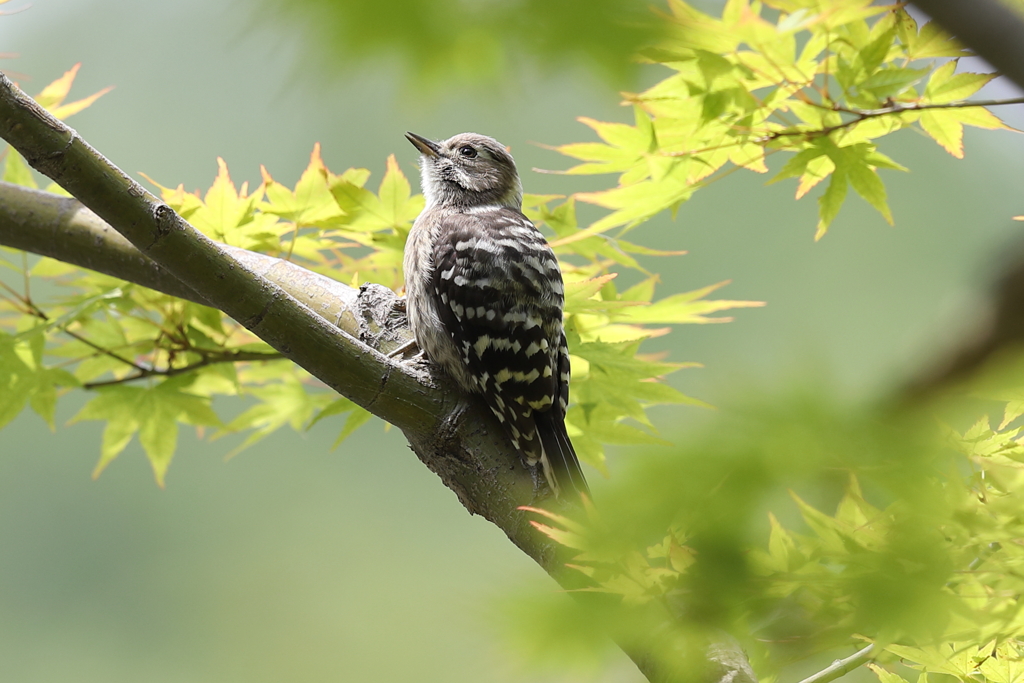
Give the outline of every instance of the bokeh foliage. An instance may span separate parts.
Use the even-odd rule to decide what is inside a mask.
[[[951,675],[963,681],[1017,681],[1021,676],[1019,477],[1024,456],[1015,402],[996,429],[985,416],[968,428],[937,427],[930,417],[882,406],[839,406],[821,390],[782,396],[747,396],[687,443],[613,483],[588,519],[574,520],[537,511],[539,528],[579,553],[572,564],[613,600],[581,622],[562,602],[529,610],[529,623],[561,624],[560,648],[572,634],[616,633],[619,641],[651,643],[669,613],[686,640],[724,629],[743,639],[759,671],[772,676],[787,664],[844,646],[876,644],[874,671],[883,683],[919,675]],[[906,170],[878,148],[887,135],[915,127],[956,157],[963,155],[963,126],[1005,128],[994,114],[967,101],[994,76],[958,72],[957,59],[968,52],[934,24],[920,25],[901,7],[862,0],[729,0],[718,17],[704,14],[682,0],[669,0],[641,60],[665,76],[656,86],[623,97],[634,113],[633,125],[581,119],[601,140],[564,144],[557,149],[580,163],[564,173],[617,175],[608,189],[569,196],[527,195],[524,211],[548,231],[567,279],[566,324],[574,361],[569,430],[583,459],[603,471],[607,444],[664,443],[647,413],[654,404],[700,404],[666,384],[664,377],[688,364],[643,354],[642,343],[677,324],[721,322],[716,312],[758,303],[708,299],[722,282],[692,292],[657,294],[658,270],[683,253],[651,250],[625,235],[653,215],[676,209],[702,187],[738,169],[768,174],[775,155],[783,157],[771,181],[797,179],[796,196],[818,195],[817,239],[825,235],[851,188],[892,222],[881,170]],[[369,419],[367,412],[331,393],[217,311],[63,264],[4,249],[0,251],[0,427],[28,407],[54,427],[55,402],[68,391],[83,389],[96,393],[75,419],[106,422],[97,474],[137,435],[162,486],[180,424],[214,436],[243,435],[237,451],[283,426],[301,430],[333,416],[347,415],[339,440]],[[235,186],[223,159],[209,190],[159,186],[164,200],[213,239],[285,258],[355,286],[367,281],[400,288],[402,246],[422,201],[393,155],[379,184],[359,167],[334,174],[314,149],[308,167],[292,188],[264,169],[259,187]],[[473,55],[483,73],[504,59],[509,46],[486,38],[504,28],[508,39],[611,65],[637,46],[640,32],[620,31],[617,3],[506,4],[408,1],[404,3],[305,3],[315,14],[338,11],[338,44],[353,50],[404,50],[429,71],[441,72]],[[99,96],[64,105],[75,74],[71,72],[38,96],[50,110],[67,117]],[[3,179],[32,187],[35,181],[18,155],[8,149]],[[576,208],[581,200],[609,211],[592,223],[579,223]],[[41,302],[32,292],[37,278],[56,284],[61,294]],[[671,632],[664,640],[666,658],[676,652]],[[551,22],[531,33],[528,17]],[[217,400],[222,396],[243,397],[247,406]],[[516,629],[543,638],[542,628]]]
[[[373,0],[261,0],[263,21],[294,24],[307,37],[307,60],[316,64],[334,63],[350,71],[353,63],[369,63],[375,59],[397,60],[412,76],[407,83],[424,98],[430,88],[443,95],[469,83],[485,90],[501,90],[503,80],[512,79],[525,67],[544,70],[579,66],[620,81],[636,68],[630,57],[664,29],[643,4],[630,0],[520,0],[513,2],[486,0],[395,0],[386,3]]]
[[[1024,454],[1016,407],[1010,406],[1002,425],[993,428],[987,416],[963,430],[937,425],[932,414],[894,411],[892,405],[858,406],[837,403],[820,387],[728,405],[715,420],[669,455],[654,456],[613,483],[584,522],[537,510],[537,527],[576,552],[570,564],[593,580],[592,590],[616,596],[616,607],[579,614],[558,601],[535,601],[527,618],[572,625],[583,619],[580,632],[609,631],[620,641],[639,641],[644,633],[663,633],[664,656],[669,666],[679,656],[663,625],[665,612],[672,614],[679,639],[703,641],[723,629],[740,638],[760,673],[771,673],[821,653],[846,653],[874,642],[876,668],[883,683],[916,677],[918,672],[956,675],[961,681],[1004,681],[991,667],[1024,669],[1018,645],[1024,629],[1018,597],[1021,592],[1020,476]],[[600,641],[592,639],[576,647],[595,656]],[[530,634],[517,622],[510,627],[529,641]],[[542,643],[528,641],[529,649],[543,650]]]

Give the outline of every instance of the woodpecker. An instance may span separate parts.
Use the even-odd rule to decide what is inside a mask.
[[[542,234],[521,211],[522,187],[513,158],[502,144],[487,136],[464,132],[439,143],[409,132],[406,137],[421,153],[421,183],[427,205],[412,226],[405,249],[404,266],[408,319],[417,344],[429,360],[441,367],[465,392],[482,398],[496,417],[527,466],[539,466],[547,484],[557,497],[564,492],[587,493],[588,488],[565,426],[571,363],[563,327],[564,286],[558,261]]]

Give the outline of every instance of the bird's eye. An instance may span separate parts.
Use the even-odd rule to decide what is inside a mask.
[[[472,146],[468,145],[463,145],[459,150],[459,152],[463,157],[471,159],[477,157],[477,152]]]

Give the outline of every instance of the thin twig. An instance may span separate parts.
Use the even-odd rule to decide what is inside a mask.
[[[827,109],[855,115],[854,119],[838,124],[819,129],[775,131],[759,138],[755,138],[750,141],[759,144],[764,144],[783,137],[792,137],[799,136],[811,138],[824,137],[836,131],[850,127],[869,119],[887,115],[909,112],[942,109],[952,109],[995,106],[1017,104],[1024,104],[1024,97],[998,100],[965,101],[949,103],[901,104],[895,104],[891,106],[872,110],[863,110],[849,109],[836,106],[830,107],[823,105],[816,105]]]
[[[66,328],[61,328],[60,331],[70,336],[76,340],[95,350],[101,355],[105,355],[113,359],[130,366],[140,372],[147,372],[150,370],[133,361],[117,354],[112,351],[93,342],[83,336],[71,331]]]
[[[910,111],[921,111],[937,109],[951,109],[996,106],[1018,104],[1024,104],[1024,97],[1009,99],[955,102],[951,103],[897,104],[883,108],[871,110],[860,110],[847,108],[836,105],[831,106],[803,99],[807,104],[831,111],[855,115],[854,119],[820,129],[775,131],[762,136],[749,138],[749,142],[763,145],[779,138],[801,136],[811,138],[824,137],[836,131],[850,127],[869,119],[887,115],[903,113]],[[662,156],[673,157],[685,157],[736,146],[741,143],[733,142],[699,149],[674,152],[661,152]]]
[[[836,660],[828,667],[802,680],[800,683],[828,683],[841,677],[858,667],[874,659],[874,644],[870,644],[845,659]]]
[[[141,372],[148,372],[148,369],[105,348],[70,330],[65,326],[60,326],[59,330],[98,352],[130,366]],[[45,322],[50,322],[50,317],[32,301],[18,293],[11,287],[0,281],[0,286],[8,291],[25,307],[24,314],[33,316]]]
[[[216,356],[209,356],[196,363],[176,368],[156,369],[148,370],[144,369],[136,374],[117,379],[86,383],[82,385],[84,389],[93,389],[101,387],[128,383],[152,377],[172,377],[212,365],[226,363],[278,360],[285,357],[279,353],[249,352],[232,352]]]
[[[1,280],[0,283],[0,287],[8,292],[13,296],[9,297],[3,297],[3,299],[11,302],[14,308],[24,314],[31,314],[31,311],[27,308],[18,308],[19,305],[24,306],[23,297],[14,289]]]

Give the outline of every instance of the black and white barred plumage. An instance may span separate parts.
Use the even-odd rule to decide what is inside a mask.
[[[408,316],[417,343],[431,361],[441,366],[466,391],[483,397],[528,465],[539,464],[549,486],[557,495],[565,489],[586,492],[587,485],[565,428],[570,366],[562,319],[564,292],[559,264],[545,238],[521,211],[522,191],[513,158],[495,139],[467,132],[438,143],[410,133],[406,135],[421,153],[422,185],[427,204],[410,231],[404,259]]]

